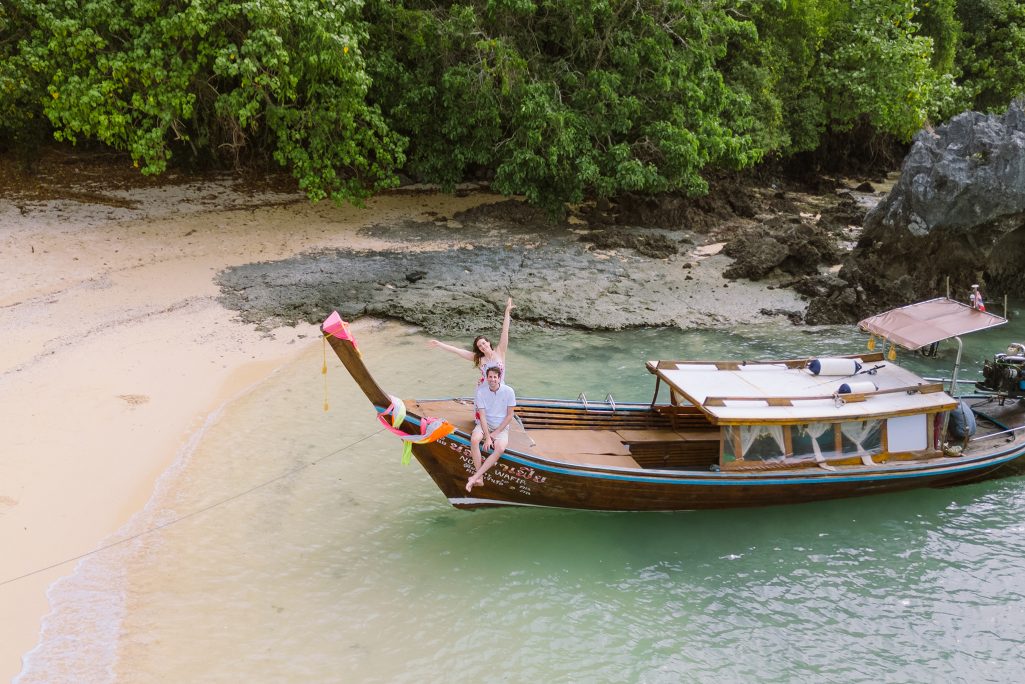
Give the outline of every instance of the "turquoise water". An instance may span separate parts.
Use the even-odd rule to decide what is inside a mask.
[[[223,411],[162,483],[152,502],[123,534],[167,526],[81,563],[74,576],[51,591],[56,609],[21,681],[216,682],[563,682],[1020,681],[1025,663],[1025,478],[948,489],[767,509],[654,514],[616,514],[535,509],[456,511],[416,464],[403,468],[396,439],[379,431],[372,409],[336,361],[326,380],[331,412],[323,413],[322,349],[316,344],[302,359]],[[729,332],[643,331],[514,335],[507,377],[520,396],[550,396],[647,401],[654,386],[642,363],[655,358],[793,357],[859,351],[865,338],[847,328],[804,329],[782,326]],[[426,337],[390,322],[355,328],[368,364],[387,392],[422,397],[468,394],[476,377],[467,363],[425,346]],[[983,357],[1025,338],[1024,323],[967,338],[965,377],[974,377]],[[938,360],[907,359],[920,372],[950,368],[955,348],[948,344]]]

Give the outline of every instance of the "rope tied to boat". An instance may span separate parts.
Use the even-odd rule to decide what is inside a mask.
[[[378,414],[378,418],[384,427],[404,442],[401,464],[406,465],[410,463],[412,455],[412,444],[424,444],[434,442],[452,433],[455,429],[453,425],[442,419],[425,416],[420,420],[420,434],[410,434],[399,429],[406,417],[406,408],[403,401],[396,397],[388,395],[392,403],[385,409]]]

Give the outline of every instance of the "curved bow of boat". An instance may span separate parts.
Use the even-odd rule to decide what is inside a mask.
[[[322,333],[329,344],[350,375],[374,406],[382,409],[392,403],[389,395],[383,390],[370,373],[363,360],[354,336],[349,330],[348,323],[342,319],[337,312],[333,312],[321,325]]]

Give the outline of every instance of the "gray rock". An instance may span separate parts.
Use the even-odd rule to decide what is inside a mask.
[[[1006,294],[1025,295],[1025,112],[1022,101],[1015,101],[1003,115],[965,112],[933,131],[920,131],[903,163],[899,181],[890,192],[865,218],[863,234],[839,274],[848,286],[833,288],[827,298],[829,312],[809,309],[808,321],[836,320],[845,315],[850,321],[892,306],[944,294],[948,278],[953,298],[966,299],[971,284],[979,283],[991,298]],[[841,293],[849,286],[862,289],[863,294],[855,297]]]
[[[347,320],[366,315],[397,318],[421,326],[431,334],[468,340],[481,331],[493,332],[508,296],[514,299],[516,327],[519,332],[530,326],[597,329],[620,329],[634,327],[719,327],[726,321],[741,325],[768,321],[762,309],[794,310],[803,306],[795,293],[785,290],[768,291],[760,284],[742,280],[723,291],[721,272],[729,260],[724,256],[692,257],[686,270],[673,259],[653,259],[626,248],[603,252],[580,240],[578,232],[563,226],[500,223],[481,210],[472,224],[460,215],[458,226],[425,221],[374,225],[363,232],[389,247],[372,250],[342,249],[307,253],[279,261],[238,265],[218,274],[222,303],[248,322],[265,326],[319,321],[334,308]],[[432,248],[445,240],[472,245],[442,249]]]
[[[883,229],[909,232],[918,237],[940,230],[971,231],[979,225],[1020,222],[1025,214],[1025,113],[1020,102],[1014,102],[1003,116],[966,112],[955,117],[934,132],[920,131],[903,164],[900,180],[886,198],[866,216],[865,226],[868,231]]]

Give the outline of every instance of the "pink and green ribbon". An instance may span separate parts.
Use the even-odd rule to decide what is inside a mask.
[[[406,408],[402,400],[393,396],[389,395],[392,403],[377,416],[383,426],[403,441],[402,465],[407,465],[411,462],[413,444],[424,444],[433,442],[452,433],[455,427],[442,419],[427,417],[422,418],[420,422],[420,434],[409,434],[399,429],[406,417]],[[389,415],[391,419],[389,424]]]

